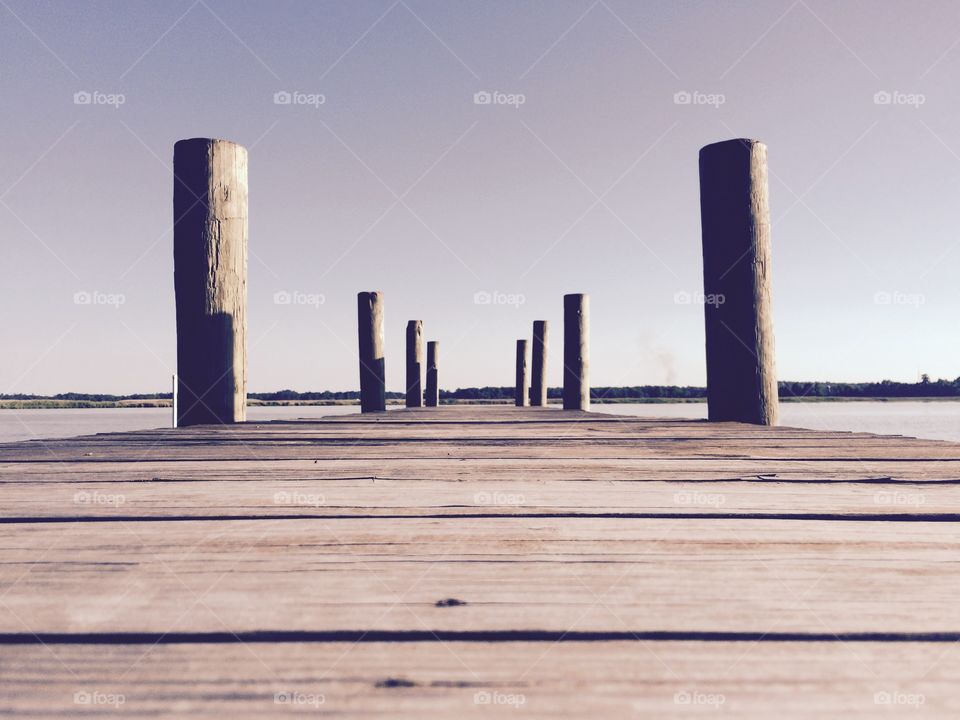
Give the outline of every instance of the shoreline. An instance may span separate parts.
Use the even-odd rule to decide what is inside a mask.
[[[88,401],[34,399],[30,400],[0,400],[0,410],[49,409],[125,409],[171,408],[171,401],[163,399],[150,400]],[[793,397],[779,398],[782,403],[887,402],[960,402],[960,397],[850,397],[844,396],[818,397]],[[323,406],[359,406],[358,400],[249,400],[246,407]],[[679,404],[706,403],[706,398],[619,398],[599,399],[593,398],[592,405],[641,404]],[[513,405],[513,399],[451,399],[441,400],[441,405]],[[402,407],[404,403],[403,399],[387,400],[387,406]],[[560,405],[562,400],[551,398],[547,405]]]

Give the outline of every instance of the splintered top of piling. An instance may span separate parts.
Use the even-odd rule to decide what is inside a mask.
[[[233,145],[239,147],[244,147],[239,143],[231,140],[219,138],[212,138],[196,137],[194,138],[181,139],[175,143],[175,148],[178,146],[201,145],[220,144],[220,143]]]
[[[707,153],[727,151],[740,147],[750,150],[756,146],[765,146],[763,142],[755,139],[745,138],[735,138],[709,144],[701,148],[700,153],[702,155]]]

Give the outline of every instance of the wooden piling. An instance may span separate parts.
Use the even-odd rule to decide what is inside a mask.
[[[766,146],[756,140],[736,139],[705,146],[699,155],[704,283],[708,417],[715,421],[736,421],[775,426],[778,418],[778,394],[776,377],[771,295],[771,253]]]
[[[230,141],[202,138],[177,141],[174,147],[173,229],[179,401],[177,425],[184,426],[206,423],[228,423],[245,421],[246,414],[247,370],[247,331],[248,157],[246,148]]]
[[[524,407],[529,406],[528,385],[528,341],[525,339],[518,339],[516,345],[516,372],[515,395],[515,403],[517,407]]]
[[[533,334],[531,368],[532,372],[530,390],[530,406],[547,406],[547,387],[546,374],[548,331],[548,325],[547,321],[538,320],[533,322]]]
[[[427,346],[426,390],[425,403],[426,407],[437,407],[439,403],[438,364],[439,341],[428,341]]]
[[[406,334],[406,407],[413,407],[418,408],[423,406],[422,372],[423,366],[422,321],[418,320],[410,320],[407,325]]]
[[[590,406],[589,361],[589,296],[585,294],[566,294],[564,298],[564,364],[563,407],[567,410],[579,410],[588,411]]]
[[[383,319],[384,307],[382,291],[358,292],[359,367],[360,376],[361,412],[374,412],[385,411],[385,371]]]

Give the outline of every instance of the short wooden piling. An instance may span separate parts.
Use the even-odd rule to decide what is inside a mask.
[[[406,407],[418,408],[423,406],[422,372],[423,366],[422,321],[418,320],[410,320],[407,325],[406,334]]]
[[[385,393],[385,371],[383,319],[384,305],[382,291],[358,292],[359,367],[360,378],[361,412],[377,412],[386,410]]]
[[[425,403],[426,407],[437,407],[439,403],[438,364],[439,341],[428,341],[427,346],[426,390]]]
[[[533,333],[531,367],[530,406],[547,406],[547,387],[546,374],[548,331],[548,325],[547,321],[538,320],[533,322]]]
[[[525,339],[518,339],[516,346],[516,371],[515,394],[515,403],[517,407],[524,407],[529,406],[528,385],[529,372],[528,371],[528,341]]]
[[[177,343],[177,368],[179,396],[177,426],[186,426],[204,423],[228,423],[245,421],[246,414],[247,370],[247,332],[248,156],[245,148],[231,141],[201,138],[178,141],[174,146],[173,231]]]
[[[704,285],[708,418],[715,421],[736,421],[775,426],[778,418],[778,394],[776,377],[771,295],[771,253],[766,146],[756,140],[736,139],[705,146],[699,155]]]
[[[585,294],[566,294],[564,298],[564,364],[563,407],[567,410],[579,410],[588,411],[590,407],[589,364],[589,297]]]

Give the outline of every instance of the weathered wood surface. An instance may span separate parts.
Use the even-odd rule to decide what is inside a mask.
[[[409,408],[416,408],[423,407],[423,390],[422,381],[424,361],[422,335],[422,320],[410,320],[407,325],[406,334],[406,390],[405,405]]]
[[[549,335],[549,326],[547,321],[539,320],[533,322],[531,369],[530,406],[546,406],[548,386],[546,372],[547,366]]]
[[[247,367],[248,178],[248,156],[246,148],[229,141],[202,138],[177,141],[174,148],[173,222],[176,312],[179,426],[218,422],[242,422],[246,417]]]
[[[773,326],[770,218],[766,145],[755,140],[735,139],[709,145],[701,149],[699,159],[704,286],[705,338],[709,419],[717,421],[738,421],[776,426],[779,414]]]
[[[650,718],[735,717],[762,720],[785,717],[834,718],[954,718],[960,715],[960,694],[947,690],[960,672],[960,653],[940,644],[822,643],[653,642],[641,641],[597,643],[509,643],[435,642],[413,643],[304,643],[64,645],[18,647],[0,657],[4,705],[13,715],[80,716],[83,709],[107,717],[156,716],[162,717],[259,718],[328,714],[349,717],[475,717]],[[79,707],[73,701],[96,692],[123,697],[123,704]],[[922,695],[923,705],[883,703],[888,698],[905,700]]]
[[[428,341],[427,346],[426,385],[424,401],[425,406],[433,408],[439,406],[439,370],[438,366],[439,360],[439,341]]]
[[[589,296],[585,294],[566,294],[564,298],[563,404],[564,409],[586,411],[590,409],[589,350]]]
[[[385,386],[384,296],[380,291],[365,291],[358,293],[358,348],[361,412],[381,412],[386,409]]]
[[[525,339],[518,339],[516,346],[515,405],[518,407],[525,407],[530,405],[529,378],[529,356],[528,341]]]
[[[576,717],[673,717],[725,713],[743,717],[957,717],[960,705],[953,681],[959,669],[960,446],[942,442],[725,423],[627,418],[546,408],[468,406],[291,422],[196,427],[0,445],[0,712],[13,715],[83,715],[280,716],[299,711],[355,716],[448,717],[465,713]]]
[[[110,717],[144,716],[234,718],[282,717],[324,713],[349,717],[471,717],[656,718],[737,717],[761,720],[785,717],[835,718],[956,717],[960,714],[960,694],[946,691],[960,672],[960,653],[938,644],[818,643],[655,642],[639,641],[599,643],[482,643],[460,642],[388,643],[260,643],[18,647],[0,658],[5,707],[14,715],[30,714],[80,716],[74,695],[123,695],[124,702],[116,709],[109,705],[78,708]],[[884,704],[885,698],[907,700],[910,695],[924,697],[922,706]]]

